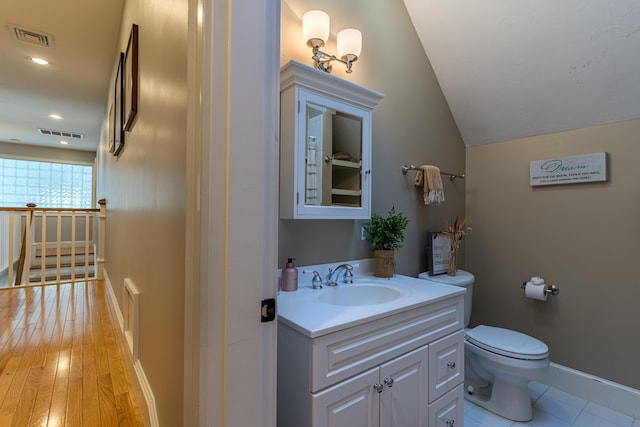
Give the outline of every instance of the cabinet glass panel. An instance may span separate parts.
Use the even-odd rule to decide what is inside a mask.
[[[360,207],[362,203],[362,144],[363,122],[361,117],[310,102],[306,102],[305,187],[305,205],[314,206],[343,206]]]

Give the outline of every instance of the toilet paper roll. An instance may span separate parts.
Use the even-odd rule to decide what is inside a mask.
[[[525,294],[527,298],[535,299],[537,300],[546,301],[548,296],[546,290],[546,285],[542,284],[532,284],[531,282],[527,282],[525,286]]]
[[[544,279],[540,277],[536,276],[534,276],[530,279],[530,283],[534,285],[543,285],[544,283]]]

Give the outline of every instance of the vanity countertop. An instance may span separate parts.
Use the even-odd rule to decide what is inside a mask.
[[[412,277],[397,275],[389,279],[375,277],[371,275],[356,275],[353,284],[340,284],[336,287],[325,286],[321,289],[314,289],[308,284],[301,285],[296,292],[280,292],[278,298],[278,313],[279,321],[309,337],[314,338],[426,305],[465,293],[465,288],[436,283]],[[385,288],[396,297],[389,301],[366,303],[366,298],[353,304],[344,303],[339,299],[333,298],[341,291],[351,291],[346,288],[359,286],[369,286],[372,291],[381,291],[380,295],[384,294]],[[352,292],[344,292],[342,295]]]

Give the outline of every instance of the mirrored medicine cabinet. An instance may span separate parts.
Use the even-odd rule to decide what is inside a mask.
[[[280,217],[285,219],[370,219],[372,111],[384,95],[322,71],[311,68],[296,61],[291,61],[281,68],[280,185]]]

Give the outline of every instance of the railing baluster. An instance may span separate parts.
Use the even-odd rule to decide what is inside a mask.
[[[24,271],[25,261],[25,254],[26,248],[25,244],[27,235],[26,227],[22,234],[22,240],[18,262],[14,286],[17,286],[21,284]],[[25,225],[26,223],[26,219],[28,215],[28,211],[25,215]],[[21,225],[22,218],[20,218],[20,227]]]
[[[9,231],[4,231],[8,229],[8,215],[4,215],[3,212],[0,212],[0,270],[5,269],[8,265],[8,261],[4,261],[7,257],[8,247],[6,249],[3,241],[7,239],[1,238]],[[4,264],[7,263],[7,266]]]
[[[99,239],[99,248],[98,252],[95,256],[96,260],[95,267],[97,270],[97,275],[98,281],[104,281],[104,274],[103,270],[105,261],[106,231],[106,199],[100,199],[98,203],[99,203],[100,207],[99,220],[99,236],[96,238]]]
[[[29,284],[30,280],[31,254],[31,240],[33,217],[33,209],[34,205],[30,206],[30,210],[28,211],[26,219],[25,236],[23,243],[25,248],[24,269],[23,275],[25,284]]]
[[[86,282],[89,278],[89,250],[90,242],[89,238],[90,228],[90,224],[91,212],[85,212],[85,239],[84,264],[85,268],[84,269],[85,272],[84,276]]]
[[[41,283],[45,283],[46,279],[46,243],[47,239],[46,238],[46,233],[47,217],[46,211],[42,211],[41,218],[41,240],[40,253]]]
[[[15,241],[14,218],[14,212],[10,210],[9,215],[8,243],[8,267],[7,284],[10,285],[13,281],[14,252]]]
[[[75,265],[76,243],[76,211],[72,211],[71,216],[71,234],[72,232],[71,239],[71,281],[74,282],[75,280]]]
[[[60,283],[61,278],[60,274],[61,264],[61,238],[62,213],[59,209],[57,212],[57,228],[56,251],[56,283]]]

